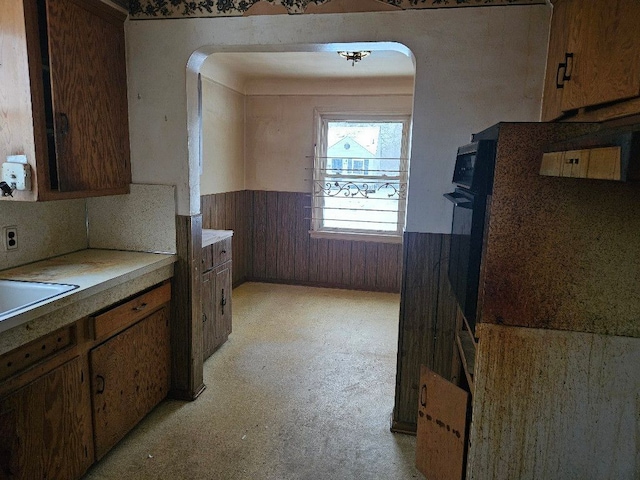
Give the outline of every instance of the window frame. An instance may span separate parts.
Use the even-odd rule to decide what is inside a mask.
[[[310,234],[312,238],[323,238],[371,241],[390,243],[401,243],[406,221],[406,216],[411,138],[412,117],[411,113],[403,112],[384,113],[377,112],[355,111],[345,112],[323,111],[316,109],[315,114],[313,170],[312,187],[311,223]],[[371,123],[397,122],[402,124],[401,154],[399,160],[399,171],[397,176],[366,175],[376,182],[384,177],[384,181],[399,181],[401,188],[396,220],[396,229],[387,231],[381,230],[360,229],[323,226],[324,212],[324,197],[320,195],[315,195],[313,189],[319,179],[322,183],[331,176],[326,173],[332,167],[331,162],[333,158],[328,158],[327,151],[329,146],[327,140],[329,122]],[[342,172],[346,171],[343,164]],[[363,162],[364,166],[369,162]]]

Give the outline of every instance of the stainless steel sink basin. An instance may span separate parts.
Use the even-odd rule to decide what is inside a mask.
[[[5,319],[23,309],[78,288],[77,285],[37,282],[14,280],[0,280],[0,321]]]

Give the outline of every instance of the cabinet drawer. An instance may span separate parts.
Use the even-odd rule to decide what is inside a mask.
[[[232,237],[230,237],[203,248],[203,272],[211,269],[232,259]]]
[[[56,331],[5,354],[0,357],[0,381],[22,372],[57,353],[76,345],[75,324]]]
[[[613,180],[622,180],[621,169],[621,147],[607,147],[544,153],[540,170],[540,175],[551,176]]]
[[[171,295],[171,283],[166,283],[119,306],[91,318],[92,333],[93,339],[99,339],[104,338],[131,325],[141,319],[149,315],[153,310],[170,301]]]

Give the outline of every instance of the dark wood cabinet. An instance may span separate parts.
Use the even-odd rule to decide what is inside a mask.
[[[79,320],[0,356],[0,479],[51,479],[71,480],[79,478],[168,394],[170,383],[170,340],[169,325],[171,284],[166,282],[96,314]]]
[[[57,367],[4,398],[0,399],[0,478],[66,480],[80,477],[94,461],[92,429],[88,383],[90,379],[82,358],[78,356]]]
[[[0,99],[0,109],[11,111],[12,115],[0,117],[0,130],[5,132],[0,143],[0,159],[10,155],[24,155],[31,168],[32,191],[13,192],[16,200],[47,200],[127,193],[131,182],[129,149],[124,32],[123,23],[126,15],[97,0],[6,0],[3,5],[3,15],[0,19],[0,55],[8,59],[0,70],[0,83],[9,90]]]
[[[552,20],[543,103],[542,121],[551,121],[563,116],[575,116],[577,120],[602,120],[630,114],[640,113],[640,58],[637,54],[640,44],[640,34],[636,27],[640,14],[640,4],[635,0],[597,0],[589,2],[574,0],[555,0]]]
[[[204,271],[202,281],[203,333],[203,354],[204,360],[212,355],[222,344],[226,342],[232,330],[232,273],[231,250],[231,236],[203,248],[203,259]]]
[[[169,309],[170,288],[166,285],[128,302],[97,317],[95,322],[97,331],[99,325],[117,325],[116,329],[126,326],[128,317],[130,326],[90,351],[91,385],[96,459],[100,459],[132,428],[167,395],[170,387],[170,360]]]

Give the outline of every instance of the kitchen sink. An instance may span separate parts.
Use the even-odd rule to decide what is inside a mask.
[[[0,321],[1,321],[11,316],[20,310],[78,288],[78,285],[26,281],[16,280],[0,280]]]

